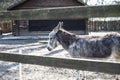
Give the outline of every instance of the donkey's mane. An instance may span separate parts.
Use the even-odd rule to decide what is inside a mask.
[[[100,36],[95,36],[91,35],[93,36],[85,35],[78,35],[68,31],[63,28],[60,28],[58,32],[61,31],[66,34],[68,34],[72,36],[75,36],[77,38],[87,38],[91,39],[96,38],[103,38]],[[109,36],[111,35],[107,34],[106,36],[103,37]],[[115,34],[117,34],[116,32]]]
[[[62,46],[63,44],[64,49],[68,49],[68,48],[70,45],[71,44],[76,40],[76,35],[73,33],[69,32],[64,29],[62,29],[62,28],[58,30],[56,34],[57,39]]]
[[[75,35],[75,34],[68,31],[63,28],[60,28],[59,30],[66,33],[71,35]]]

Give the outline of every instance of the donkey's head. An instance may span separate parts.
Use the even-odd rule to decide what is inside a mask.
[[[49,33],[49,38],[48,42],[47,49],[50,51],[58,46],[59,43],[57,39],[56,34],[61,28],[63,26],[63,22],[59,22],[57,26]]]

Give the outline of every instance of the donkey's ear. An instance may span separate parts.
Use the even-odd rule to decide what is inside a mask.
[[[63,26],[63,22],[59,22],[60,26],[61,29]]]
[[[55,33],[56,32],[61,28],[62,28],[63,24],[63,22],[59,22],[58,24],[54,29]]]
[[[59,22],[58,25],[58,29],[62,28],[63,26],[63,22]]]

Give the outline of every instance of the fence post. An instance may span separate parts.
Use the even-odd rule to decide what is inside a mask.
[[[19,63],[19,79],[22,80],[22,63]],[[19,49],[19,54],[22,54],[22,49]]]

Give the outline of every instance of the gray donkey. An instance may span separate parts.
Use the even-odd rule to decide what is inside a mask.
[[[104,58],[112,56],[113,57],[116,59],[119,59],[120,57],[120,34],[118,33],[116,33],[108,34],[102,37],[96,36],[82,36],[78,35],[80,36],[74,34],[67,31],[62,28],[63,24],[63,22],[59,22],[57,26],[49,33],[49,37],[48,46],[47,45],[48,50],[51,50],[57,47],[59,43],[60,44],[61,44],[64,49],[68,51],[73,58],[87,57],[96,58]]]

